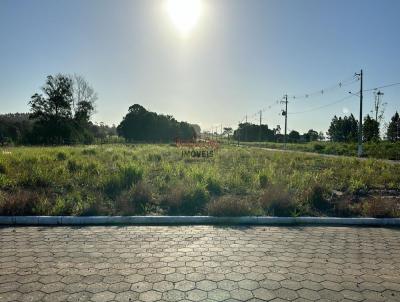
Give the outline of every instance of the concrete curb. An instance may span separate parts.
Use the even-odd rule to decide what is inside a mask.
[[[223,217],[201,216],[0,216],[0,225],[7,225],[11,226],[24,225],[29,225],[33,226],[38,225],[66,226],[71,225],[163,225],[256,225],[331,225],[335,226],[342,225],[365,226],[400,226],[400,218],[348,218],[326,217],[269,217],[265,216],[255,217]]]

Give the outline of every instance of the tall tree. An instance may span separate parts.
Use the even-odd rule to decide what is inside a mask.
[[[97,94],[92,87],[83,76],[75,75],[71,78],[73,82],[73,104],[74,116],[77,121],[82,122],[89,122],[90,118],[94,111],[95,107],[95,101],[98,99]]]
[[[89,121],[94,109],[94,103],[97,97],[92,87],[86,81],[83,77],[58,74],[54,76],[48,76],[45,84],[42,88],[42,93],[35,93],[31,98],[29,103],[31,112],[30,116],[34,121],[33,132],[31,136],[32,143],[51,143],[53,144],[90,142],[93,138],[93,133],[91,133],[91,124]]]
[[[71,78],[61,74],[54,76],[48,76],[45,85],[41,89],[43,94],[34,93],[29,104],[31,107],[31,117],[40,120],[52,120],[59,121],[64,118],[70,118],[72,115],[71,107],[73,100],[73,83]]]
[[[363,129],[363,140],[367,142],[370,141],[375,141],[379,140],[379,122],[374,119],[371,118],[370,115],[368,115],[364,118]]]
[[[335,115],[332,120],[329,128],[327,134],[331,141],[342,142],[353,142],[357,140],[358,130],[358,122],[351,113],[351,116],[339,117],[339,118]]]
[[[389,141],[395,142],[400,141],[400,119],[399,114],[396,110],[396,112],[393,117],[392,117],[387,129],[387,137]]]

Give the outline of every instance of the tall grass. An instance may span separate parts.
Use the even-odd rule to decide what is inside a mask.
[[[184,214],[193,215],[213,213],[223,215],[223,208],[230,215],[246,214],[257,215],[309,215],[330,214],[341,207],[331,202],[331,192],[335,190],[350,194],[361,194],[371,189],[400,190],[400,166],[371,159],[364,161],[348,158],[321,158],[317,156],[270,152],[261,149],[226,147],[219,149],[212,158],[202,159],[182,158],[180,149],[167,145],[103,145],[88,147],[18,147],[0,151],[0,215],[26,214],[45,215],[86,215],[100,214],[104,215],[165,214]],[[357,215],[368,215],[369,211],[360,208]]]

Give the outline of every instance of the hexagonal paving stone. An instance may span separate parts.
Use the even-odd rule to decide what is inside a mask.
[[[262,288],[258,288],[253,291],[254,297],[260,300],[268,301],[272,300],[276,298],[275,293],[274,295],[273,291]]]
[[[133,291],[141,293],[143,292],[150,291],[148,290],[152,289],[153,284],[145,281],[140,281],[142,282],[139,282],[132,284],[131,289]]]
[[[186,293],[186,299],[193,301],[199,301],[203,300],[207,298],[207,293],[204,291],[198,289],[194,289],[187,292]]]
[[[230,292],[232,298],[241,301],[246,301],[253,297],[253,295],[251,291],[243,289],[235,289]]]
[[[196,288],[197,288],[204,291],[210,291],[217,288],[217,286],[216,282],[211,281],[207,280],[201,280],[203,281],[196,282]]]
[[[185,292],[195,288],[195,282],[191,281],[183,280],[184,281],[180,281],[176,283],[175,284],[175,289]]]
[[[143,301],[144,302],[151,302],[156,301],[161,299],[162,295],[161,293],[153,290],[149,290],[151,291],[142,292],[139,296],[139,300]]]
[[[208,292],[208,298],[217,301],[224,301],[230,298],[230,294],[228,291],[220,289],[215,289]]]

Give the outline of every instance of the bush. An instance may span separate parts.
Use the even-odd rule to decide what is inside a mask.
[[[362,212],[363,210],[363,216],[367,217],[382,218],[386,218],[399,217],[400,213],[400,202],[392,199],[384,198],[380,197],[376,197],[368,200],[364,202]]]
[[[141,180],[143,175],[143,171],[140,167],[133,165],[121,168],[116,174],[110,176],[106,182],[104,186],[104,191],[105,189],[106,194],[113,198],[115,197],[124,190],[130,188],[134,184]]]
[[[69,161],[68,159],[67,165],[67,169],[68,169],[70,173],[74,173],[78,172],[81,168],[81,165],[77,163],[74,159],[70,159]]]
[[[206,189],[211,193],[217,195],[221,194],[222,190],[222,187],[219,181],[216,179],[212,177],[208,177],[206,181]]]
[[[142,214],[146,213],[146,209],[152,200],[152,192],[151,188],[147,183],[139,182],[136,186],[124,192],[117,198],[116,203],[117,210],[122,214],[127,215]]]
[[[169,212],[172,214],[177,214],[194,215],[199,214],[204,212],[205,206],[209,199],[209,195],[206,189],[202,186],[198,184],[187,186],[182,185],[184,184],[180,184],[171,188],[169,194],[165,198],[164,202],[169,208]]]
[[[6,174],[7,170],[5,164],[4,163],[0,163],[0,174]]]
[[[67,156],[65,152],[58,152],[56,156],[57,160],[62,161],[67,159]]]
[[[238,196],[226,195],[213,200],[207,204],[207,214],[214,216],[225,216],[229,217],[240,216],[248,216],[255,215],[260,212],[257,206],[251,203],[247,198],[243,196]]]
[[[313,149],[315,150],[313,151],[319,152],[323,151],[325,148],[325,146],[321,144],[314,144]]]
[[[320,211],[325,211],[331,208],[331,202],[330,204],[326,197],[326,192],[325,188],[318,184],[313,184],[315,185],[310,185],[301,195],[301,201],[305,201],[306,202],[313,208]]]
[[[11,216],[18,215],[36,215],[36,208],[40,201],[40,196],[38,193],[26,190],[20,190],[10,193],[2,193],[0,196],[0,215],[7,215]]]
[[[263,194],[260,199],[260,203],[261,207],[271,215],[280,216],[289,216],[293,214],[296,209],[296,204],[293,199],[292,195],[284,186],[278,185],[269,185],[265,190]]]
[[[96,155],[97,152],[96,151],[94,148],[86,148],[88,149],[84,149],[82,152],[83,155]]]
[[[260,187],[262,188],[266,188],[269,182],[268,177],[267,175],[263,174],[259,174],[259,179]]]

